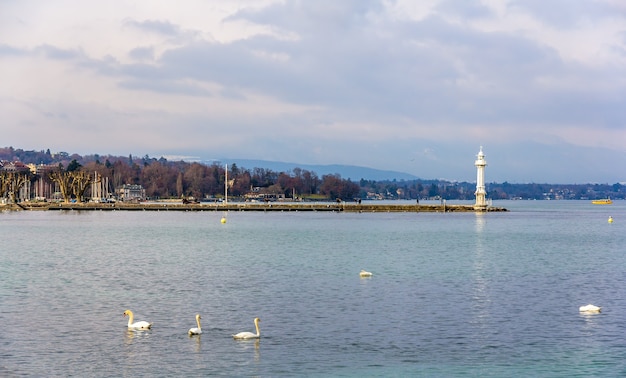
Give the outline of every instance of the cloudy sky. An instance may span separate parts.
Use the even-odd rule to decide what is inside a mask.
[[[85,154],[141,155],[209,159],[258,159],[309,164],[346,164],[406,172],[424,178],[475,181],[474,159],[481,145],[487,157],[487,182],[604,183],[626,182],[626,3],[622,0],[196,0],[162,1],[0,0],[0,146]]]

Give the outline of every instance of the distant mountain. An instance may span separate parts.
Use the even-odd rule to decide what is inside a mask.
[[[358,181],[362,179],[379,181],[392,180],[402,181],[403,180],[415,180],[419,178],[407,173],[392,171],[382,170],[364,167],[347,165],[314,165],[260,160],[240,159],[217,159],[201,161],[205,164],[221,163],[230,165],[235,164],[240,168],[250,169],[259,168],[269,169],[278,172],[291,172],[294,168],[298,168],[316,173],[320,178],[325,175],[332,174],[339,174],[342,178],[354,181]]]

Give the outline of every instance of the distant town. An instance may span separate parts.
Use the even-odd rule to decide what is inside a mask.
[[[235,164],[227,166],[216,162],[210,165],[193,162],[171,161],[144,156],[80,155],[63,152],[53,153],[49,150],[33,151],[5,147],[0,149],[0,202],[5,203],[17,203],[25,201],[90,202],[141,201],[163,199],[180,199],[184,202],[221,201],[227,196],[229,200],[263,202],[287,200],[292,201],[310,201],[409,200],[475,200],[476,183],[426,179],[377,181],[364,179],[357,181],[342,178],[338,173],[319,176],[314,172],[298,168],[285,172],[277,172],[261,167],[239,167]],[[545,184],[537,183],[519,184],[486,182],[487,197],[491,200],[591,200],[605,198],[626,199],[626,187],[620,183],[590,184]]]

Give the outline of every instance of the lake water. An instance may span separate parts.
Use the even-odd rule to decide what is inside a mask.
[[[616,200],[612,206],[595,206],[587,201],[506,201],[493,204],[512,210],[505,213],[380,213],[230,212],[224,225],[221,212],[114,212],[94,211],[0,212],[0,376],[133,376],[310,376],[333,377],[372,376],[457,376],[470,377],[539,376],[547,377],[626,376],[626,203]],[[128,331],[122,313],[131,308],[136,319],[155,323],[150,331]],[[260,317],[261,340],[235,341],[230,335],[242,331],[254,331],[254,317]],[[202,314],[203,335],[189,338],[186,331],[195,325],[195,313]],[[580,315],[578,307],[590,303],[604,307],[601,314]],[[361,268],[373,272],[372,278],[359,278]]]

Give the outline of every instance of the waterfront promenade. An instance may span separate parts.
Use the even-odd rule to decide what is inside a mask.
[[[506,208],[488,206],[485,210],[475,209],[473,205],[443,204],[392,204],[388,203],[380,204],[361,204],[349,202],[334,203],[320,202],[288,203],[277,202],[263,203],[234,202],[228,203],[200,203],[184,204],[180,202],[163,201],[163,202],[127,203],[118,202],[114,203],[31,203],[25,202],[14,205],[0,205],[0,210],[36,210],[59,211],[63,210],[78,211],[214,211],[300,211],[361,212],[475,212],[479,211],[496,212],[508,211]]]

